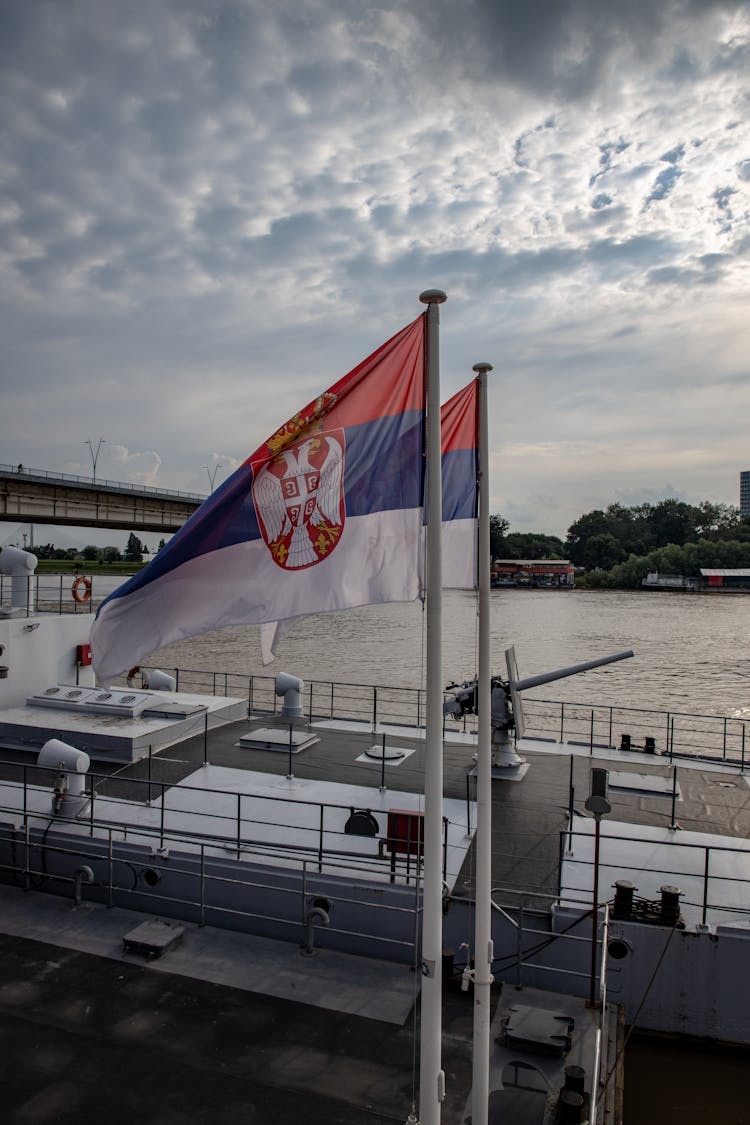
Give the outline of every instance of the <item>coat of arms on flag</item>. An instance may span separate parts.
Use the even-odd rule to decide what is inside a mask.
[[[299,570],[316,564],[332,553],[340,540],[345,522],[343,479],[345,441],[343,428],[316,433],[282,450],[274,457],[255,469],[252,492],[261,533],[274,561],[284,570]]]

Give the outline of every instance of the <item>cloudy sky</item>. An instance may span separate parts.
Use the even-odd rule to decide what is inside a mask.
[[[491,361],[492,509],[510,519],[512,528],[562,534],[581,513],[617,500],[628,505],[668,497],[738,503],[738,471],[750,467],[749,275],[750,225],[750,5],[736,0],[460,0],[274,0],[2,0],[0,7],[1,162],[0,183],[0,462],[90,474],[90,450],[103,436],[97,475],[207,492],[207,464],[220,481],[282,422],[420,312],[420,291],[442,287],[441,362],[444,399],[468,381],[473,362]]]

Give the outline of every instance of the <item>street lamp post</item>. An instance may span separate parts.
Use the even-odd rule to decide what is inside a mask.
[[[96,471],[97,463],[102,445],[106,443],[106,439],[100,437],[95,450],[90,439],[88,439],[83,443],[89,446],[92,459],[93,471],[93,481],[95,484],[96,478]]]
[[[221,464],[215,465],[212,469],[207,465],[201,466],[206,470],[210,485],[210,491],[213,492],[215,485],[215,481],[218,471],[222,468]]]

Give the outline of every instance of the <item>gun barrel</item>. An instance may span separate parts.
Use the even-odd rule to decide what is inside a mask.
[[[519,692],[564,678],[605,665],[635,656],[631,649],[609,656],[599,658],[558,670],[533,676],[512,682],[511,686],[515,691]]]

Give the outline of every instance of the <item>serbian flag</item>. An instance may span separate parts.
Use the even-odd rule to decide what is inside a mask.
[[[476,588],[478,584],[477,553],[478,519],[478,418],[479,380],[475,379],[441,407],[442,485],[442,568],[444,588]]]
[[[152,561],[102,602],[91,630],[93,664],[98,683],[109,684],[163,645],[227,625],[252,624],[376,603],[416,600],[422,593],[423,559],[422,534],[425,472],[425,358],[426,316],[425,312],[282,426],[211,495]]]
[[[478,408],[479,380],[474,380],[441,407],[442,545],[443,588],[475,589],[478,583],[477,559],[478,465],[477,451],[478,439]],[[263,624],[261,630],[261,658],[264,665],[272,663],[276,656],[281,642],[306,614]]]

